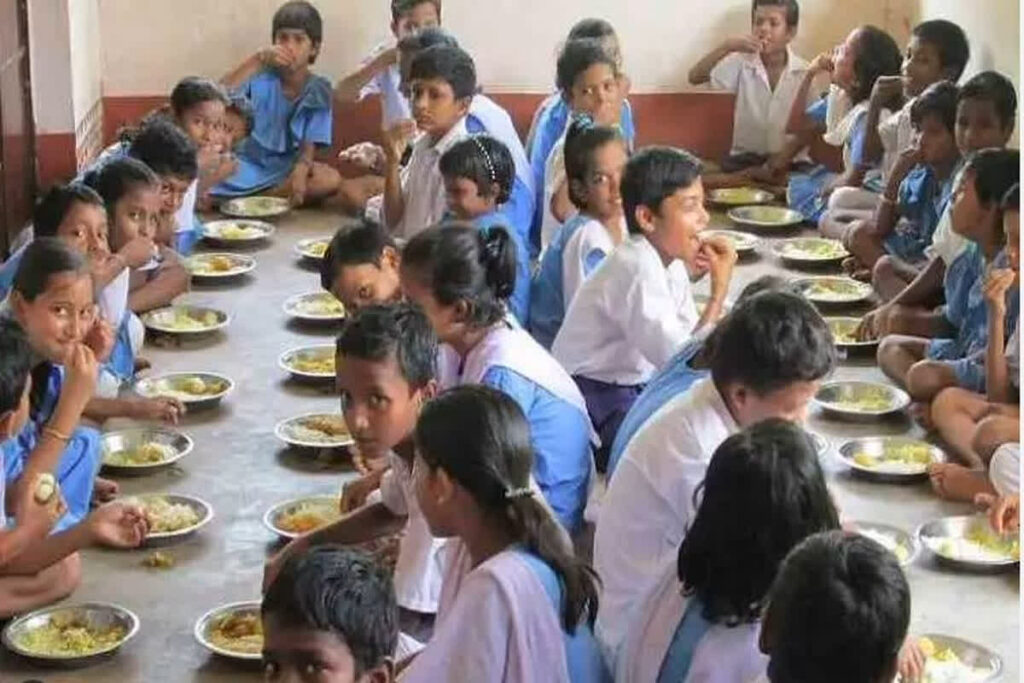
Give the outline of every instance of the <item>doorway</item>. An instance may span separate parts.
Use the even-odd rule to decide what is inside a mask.
[[[35,191],[35,141],[29,65],[27,0],[0,0],[0,258],[6,258],[13,239],[30,218]]]

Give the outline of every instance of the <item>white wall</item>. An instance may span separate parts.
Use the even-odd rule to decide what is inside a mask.
[[[955,22],[963,28],[970,40],[972,56],[964,77],[985,70],[996,70],[1011,78],[1015,85],[1019,86],[1020,68],[1020,3],[1015,0],[926,0],[921,0],[921,16],[943,18]]]
[[[705,51],[729,35],[749,31],[749,0],[448,0],[444,2],[444,21],[476,59],[482,83],[493,91],[547,92],[554,81],[554,56],[571,23],[584,16],[606,17],[617,27],[635,92],[684,91],[687,70]],[[109,96],[165,94],[181,76],[192,74],[219,76],[245,56],[270,41],[270,20],[279,0],[98,0],[104,37],[102,44],[103,94]],[[803,16],[795,49],[808,59],[842,39],[857,23],[872,23],[889,29],[901,45],[906,41],[906,18],[918,0],[802,0]],[[334,80],[355,66],[374,44],[389,37],[388,0],[314,0],[325,20],[325,45],[316,70]],[[89,4],[97,0],[69,0]]]
[[[68,133],[75,131],[75,122],[72,101],[71,57],[67,0],[38,0],[28,4],[29,16],[29,39],[33,105],[37,134]]]
[[[73,109],[76,131],[102,98],[101,16],[98,0],[68,0],[69,37],[71,68]],[[102,44],[117,44],[118,28],[103,26]],[[170,54],[163,54],[162,58],[173,64],[174,56]],[[155,5],[159,0],[148,0],[137,4],[144,5]],[[174,6],[173,2],[159,2],[160,5]]]

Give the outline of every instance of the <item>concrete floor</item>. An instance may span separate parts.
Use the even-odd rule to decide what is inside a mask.
[[[284,450],[272,433],[279,419],[311,410],[337,410],[337,400],[323,391],[289,382],[276,364],[279,353],[294,346],[332,340],[333,329],[300,328],[290,323],[280,307],[290,295],[319,288],[316,272],[301,266],[291,249],[297,239],[330,234],[340,221],[321,212],[300,211],[278,220],[278,231],[269,247],[253,251],[259,263],[255,273],[235,285],[195,289],[182,300],[224,309],[234,317],[226,332],[206,342],[171,349],[148,343],[144,353],[158,371],[215,370],[231,376],[238,386],[220,409],[187,417],[181,428],[195,440],[196,450],[173,469],[147,477],[119,480],[124,493],[175,492],[194,494],[212,503],[216,518],[193,538],[169,548],[178,565],[169,571],[151,570],[139,565],[148,551],[120,552],[90,550],[83,552],[85,580],[70,601],[111,601],[133,610],[141,618],[141,629],[135,640],[110,659],[85,669],[66,671],[42,668],[0,651],[0,681],[9,682],[45,681],[49,683],[193,681],[204,682],[260,680],[260,666],[244,667],[208,654],[191,636],[195,620],[207,610],[223,603],[258,598],[263,561],[274,546],[272,535],[261,524],[262,515],[273,503],[300,495],[333,492],[353,473],[349,464]],[[955,574],[938,567],[923,554],[906,572],[913,590],[913,631],[955,635],[988,646],[1004,657],[1004,681],[1019,680],[1018,575],[982,576]],[[838,505],[847,519],[890,523],[911,532],[921,523],[941,516],[969,513],[969,506],[944,503],[933,496],[927,485],[899,486],[876,484],[851,478],[831,454],[825,461]],[[844,424],[813,415],[809,426],[837,445],[848,436],[921,433],[906,417],[873,424]],[[762,274],[781,271],[781,265],[769,251],[775,235],[761,243],[758,256],[740,262],[733,291]],[[835,375],[841,378],[882,379],[871,358],[843,363]],[[712,218],[717,227],[727,227],[724,215]]]

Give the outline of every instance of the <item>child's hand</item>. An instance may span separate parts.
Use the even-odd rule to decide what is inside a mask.
[[[177,424],[186,411],[185,405],[179,400],[168,397],[157,397],[135,400],[132,405],[131,416],[136,419],[159,421],[172,424]]]
[[[706,262],[711,280],[711,296],[725,296],[733,269],[737,259],[737,253],[729,240],[720,236],[715,236],[703,240],[699,254],[702,260]]]
[[[379,477],[374,474],[370,474],[348,482],[343,487],[339,507],[341,513],[344,514],[351,512],[364,505],[368,496],[379,487]]]
[[[385,163],[385,152],[381,146],[368,142],[363,142],[352,146],[340,152],[337,158],[341,161],[352,164],[365,170],[377,174],[382,174]]]
[[[898,672],[903,683],[911,683],[919,681],[924,672],[925,662],[926,659],[925,654],[920,647],[916,638],[908,636],[900,650],[897,661],[898,665]]]
[[[834,59],[832,50],[818,54],[810,65],[809,70],[815,73],[832,73],[834,69]]]
[[[406,119],[396,123],[389,128],[385,129],[383,133],[383,146],[385,158],[388,164],[398,164],[401,160],[409,143],[416,131],[416,125],[414,121],[410,119]]]
[[[903,81],[901,76],[897,75],[891,76],[881,76],[877,77],[872,89],[870,97],[870,104],[881,107],[902,97],[903,91]]]
[[[37,486],[42,473],[32,474],[27,472],[22,476],[32,476],[31,481],[25,480],[19,491],[19,499],[15,507],[15,514],[18,528],[23,528],[30,537],[38,539],[44,538],[50,533],[55,523],[67,512],[66,504],[59,490],[54,491],[48,500],[41,502],[36,498]]]
[[[110,324],[101,316],[97,315],[92,326],[83,339],[83,343],[92,350],[97,360],[101,362],[107,362],[115,344],[115,334]]]
[[[860,341],[866,341],[878,339],[884,336],[884,330],[885,324],[888,314],[888,307],[882,306],[863,316],[854,334],[855,338]]]
[[[974,503],[980,507],[987,509],[990,524],[995,531],[1001,535],[1011,532],[1016,532],[1019,528],[1019,510],[1020,502],[1019,495],[1011,495],[997,498],[990,494],[981,493],[975,497]]]
[[[385,50],[378,54],[374,60],[377,67],[382,70],[394,65],[399,63],[399,51],[397,45]]]
[[[911,146],[901,151],[894,166],[895,169],[904,174],[917,165],[923,163],[923,153],[920,147],[919,137]],[[898,172],[894,169],[893,173]]]
[[[118,253],[125,261],[130,268],[139,268],[149,263],[153,258],[157,248],[151,238],[139,236],[131,240],[122,247]]]
[[[1016,275],[1011,269],[995,268],[990,268],[986,274],[983,286],[983,293],[987,306],[991,309],[998,311],[1005,311],[1006,305],[1006,293],[1013,284]]]
[[[79,416],[94,394],[99,368],[96,358],[92,349],[84,344],[76,344],[63,363],[65,370],[65,376],[60,395],[60,402],[67,406],[75,416]]]
[[[730,38],[723,42],[722,48],[730,52],[736,52],[756,54],[761,52],[762,48],[762,42],[752,35],[743,35]]]
[[[113,502],[97,508],[87,519],[89,534],[94,543],[116,548],[136,548],[144,541],[148,533],[148,522],[144,512],[140,507],[117,502]]]
[[[283,47],[275,45],[260,50],[257,54],[259,61],[264,67],[282,69],[291,69],[295,61],[292,54]]]
[[[289,199],[292,206],[297,207],[301,206],[305,201],[310,167],[308,163],[300,161],[293,171],[290,178],[290,194]]]

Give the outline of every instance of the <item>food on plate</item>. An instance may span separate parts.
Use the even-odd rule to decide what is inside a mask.
[[[336,370],[336,360],[333,353],[328,352],[323,354],[309,353],[304,354],[300,353],[293,356],[286,362],[291,369],[304,373],[313,374],[327,374],[334,375]]]
[[[144,558],[141,564],[145,567],[155,569],[170,569],[174,567],[176,563],[174,556],[168,553],[160,551],[155,551]]]
[[[56,613],[42,625],[20,634],[16,639],[17,645],[26,651],[40,656],[83,657],[105,651],[119,644],[127,634],[126,628],[117,624],[103,627],[91,624],[85,616],[71,613]]]
[[[288,208],[287,200],[281,198],[264,196],[255,196],[230,201],[226,207],[231,213],[244,216],[260,216],[278,213]]]
[[[921,442],[886,442],[883,447],[881,454],[862,449],[854,453],[852,457],[854,462],[862,467],[878,471],[911,473],[924,471],[934,461],[932,448],[929,444]],[[885,409],[890,404],[886,403],[880,409]]]
[[[149,533],[171,533],[183,530],[197,525],[200,521],[200,517],[193,507],[185,503],[174,503],[165,496],[153,495],[125,499],[126,503],[141,506],[149,524]]]
[[[324,501],[302,502],[282,513],[274,520],[274,525],[279,529],[288,533],[301,534],[320,528],[337,520],[341,516],[337,501]]]
[[[752,206],[737,210],[736,216],[742,221],[769,224],[780,224],[793,222],[795,217],[793,212],[787,209],[781,207],[767,206]]]
[[[1019,561],[1020,557],[1019,537],[1000,536],[982,521],[971,526],[963,536],[926,537],[925,542],[933,552],[950,559],[974,562],[994,562]]]
[[[218,315],[213,311],[191,311],[183,309],[177,309],[174,313],[173,318],[162,326],[177,331],[201,331],[216,326],[220,321]]]
[[[320,240],[304,244],[301,248],[302,253],[316,258],[323,258],[329,245],[327,241]]]
[[[257,609],[232,612],[216,618],[210,626],[206,635],[211,643],[221,649],[236,653],[256,655],[261,653],[263,646],[263,635],[261,619]]]
[[[332,295],[326,292],[302,298],[296,301],[294,305],[294,310],[299,313],[310,315],[325,316],[336,316],[344,314],[344,306]]]
[[[808,238],[787,241],[781,245],[780,250],[783,256],[795,259],[814,260],[821,260],[842,258],[849,254],[839,241],[835,240],[819,238]]]
[[[190,271],[195,274],[208,274],[213,275],[222,274],[233,270],[239,266],[238,262],[230,257],[225,255],[221,255],[203,256],[192,256],[188,261]]]
[[[329,444],[349,439],[349,432],[343,417],[339,415],[317,415],[297,419],[288,425],[288,430],[292,438],[301,441]]]
[[[857,527],[856,531],[861,535],[871,539],[895,555],[897,559],[901,564],[907,561],[910,556],[910,550],[895,538],[883,532],[874,529]]]
[[[987,667],[973,667],[963,662],[957,654],[949,647],[941,648],[929,638],[923,637],[918,640],[918,646],[926,657],[924,669],[920,679],[921,683],[979,683],[987,679],[992,673],[991,669]]]
[[[756,243],[756,238],[742,233],[723,230],[714,230],[702,234],[706,237],[720,237],[726,240],[736,251],[740,251],[752,249]]]
[[[219,226],[212,232],[213,236],[227,240],[249,240],[258,238],[265,235],[265,231],[261,228],[250,225],[235,223],[227,223]]]
[[[757,203],[764,200],[766,196],[764,192],[755,188],[742,187],[740,188],[726,188],[715,190],[711,193],[711,197],[712,201],[723,204],[737,204],[737,205]]]
[[[55,478],[51,473],[40,473],[35,480],[35,486],[33,495],[36,503],[40,505],[44,505],[50,502],[54,496],[59,492],[59,487]]]
[[[149,442],[131,448],[115,451],[104,450],[103,463],[107,465],[118,466],[140,466],[157,464],[173,458],[178,453],[172,446],[156,442]]]
[[[814,280],[805,287],[804,292],[808,298],[824,301],[846,301],[862,298],[865,294],[865,285],[856,281],[837,278]]]
[[[192,401],[218,395],[227,390],[228,386],[226,382],[213,378],[206,379],[196,376],[191,376],[158,382],[155,386],[155,393],[159,395],[174,398],[185,401]]]
[[[854,344],[866,341],[875,341],[859,339],[856,333],[859,327],[860,321],[856,319],[835,319],[827,321],[836,344],[841,344],[845,345]]]

